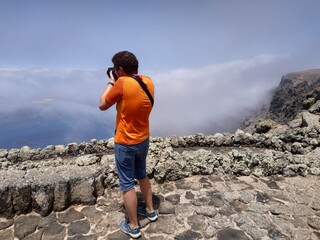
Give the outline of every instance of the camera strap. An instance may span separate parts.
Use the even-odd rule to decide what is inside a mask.
[[[139,76],[135,75],[130,77],[134,78],[139,84],[140,84],[141,88],[145,91],[151,102],[153,108],[154,103],[154,100],[152,96],[147,88],[145,84]]]

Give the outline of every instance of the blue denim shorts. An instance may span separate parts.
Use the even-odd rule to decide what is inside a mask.
[[[134,188],[134,179],[139,179],[137,180],[143,179],[147,176],[146,171],[146,160],[148,152],[149,144],[149,138],[138,144],[132,145],[128,145],[115,143],[114,147],[116,164],[117,169],[119,178],[119,185],[121,191],[128,191]]]

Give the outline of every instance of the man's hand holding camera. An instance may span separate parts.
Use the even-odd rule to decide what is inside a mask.
[[[116,71],[114,67],[110,67],[109,69],[108,67],[107,74],[109,78],[109,81],[105,90],[101,96],[100,98],[100,102],[99,106],[100,110],[106,110],[113,105],[111,104],[105,100],[105,98],[107,94],[112,88],[114,86],[115,82],[118,78]]]
[[[109,67],[111,68],[108,68],[107,73],[108,77],[109,77],[110,81],[111,82],[107,83],[113,86],[118,77],[117,76],[116,72],[114,67]]]

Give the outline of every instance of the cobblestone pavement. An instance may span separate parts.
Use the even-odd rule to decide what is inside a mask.
[[[212,175],[208,176],[195,176],[173,182],[167,182],[159,185],[153,182],[154,204],[159,213],[159,219],[151,224],[146,218],[139,218],[142,229],[142,235],[140,239],[159,240],[176,239],[180,240],[199,239],[214,239],[223,240],[278,239],[315,240],[320,239],[320,178],[315,176],[285,178],[281,176],[260,178],[252,176],[244,177],[237,177],[229,175]],[[62,212],[54,212],[44,218],[35,213],[17,216],[12,219],[0,218],[0,240],[18,239],[33,240],[56,240],[61,239],[70,240],[75,239],[79,240],[126,239],[131,239],[119,230],[119,223],[125,216],[121,194],[117,189],[106,189],[103,197],[99,197],[96,205],[90,206],[73,206]],[[139,202],[142,194],[138,192]]]

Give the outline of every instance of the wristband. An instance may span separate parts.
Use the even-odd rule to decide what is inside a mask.
[[[114,83],[110,82],[108,82],[108,86],[109,84],[113,86],[114,86]]]

